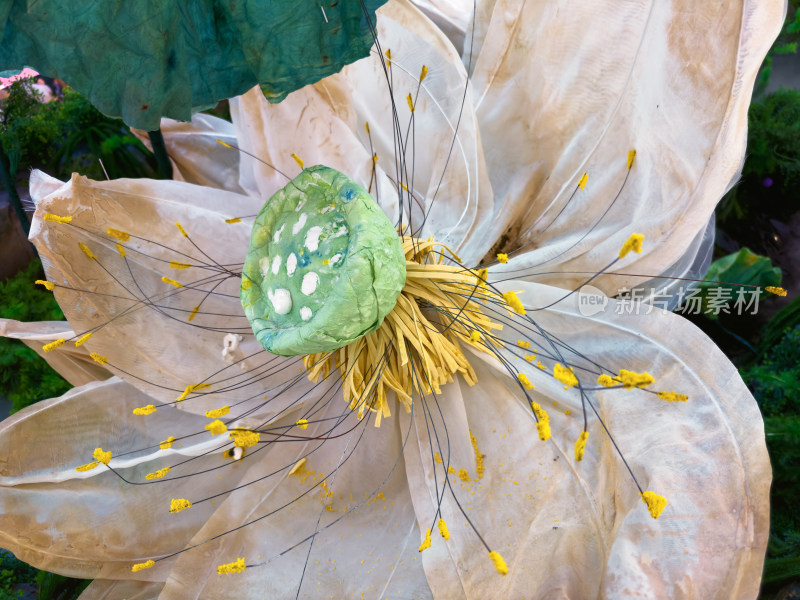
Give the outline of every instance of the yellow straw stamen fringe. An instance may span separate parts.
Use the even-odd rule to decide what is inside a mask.
[[[444,264],[442,256],[430,252],[441,248],[441,254],[452,253],[447,247],[432,240],[425,241],[404,237],[401,244],[406,257],[407,280],[395,306],[377,330],[338,350],[308,355],[303,360],[309,379],[317,383],[338,367],[343,379],[344,398],[361,419],[368,412],[375,412],[375,425],[380,427],[381,419],[392,416],[387,393],[392,389],[406,411],[410,412],[413,392],[418,391],[423,394],[441,393],[441,386],[452,381],[455,374],[460,373],[469,385],[475,385],[477,378],[462,350],[461,343],[468,344],[475,351],[493,353],[486,343],[478,345],[472,343],[472,333],[476,330],[486,332],[503,329],[483,313],[482,301],[504,302],[498,294],[484,287],[476,287],[475,275],[459,266]],[[435,304],[442,327],[431,321],[420,308],[421,303]],[[373,368],[376,364],[386,364],[382,370]],[[467,323],[462,322],[464,313],[470,315]],[[489,343],[499,346],[499,342],[489,338]]]

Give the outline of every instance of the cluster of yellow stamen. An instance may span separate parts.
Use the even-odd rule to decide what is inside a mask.
[[[100,464],[108,465],[112,458],[112,451],[105,451],[98,447],[94,450],[93,455],[94,460],[93,462],[78,466],[75,470],[79,472],[83,472],[91,470],[95,468]]]
[[[224,564],[217,567],[218,574],[233,574],[242,572],[246,567],[245,561],[243,557],[231,563]]]
[[[452,381],[455,374],[459,372],[470,386],[476,384],[476,376],[459,344],[465,343],[480,351],[490,353],[490,348],[476,341],[475,331],[486,332],[503,327],[488,318],[482,311],[481,301],[503,302],[497,293],[489,289],[470,270],[444,263],[444,254],[454,255],[446,247],[431,240],[425,241],[404,237],[402,243],[406,259],[407,280],[395,306],[379,328],[347,346],[333,352],[312,354],[303,358],[309,378],[315,382],[328,375],[333,368],[339,368],[343,379],[343,394],[352,409],[361,417],[368,411],[376,412],[376,426],[380,425],[381,419],[391,415],[386,393],[391,389],[408,412],[414,391],[424,394],[440,393],[440,386]],[[436,312],[426,310],[426,305],[435,306]]]

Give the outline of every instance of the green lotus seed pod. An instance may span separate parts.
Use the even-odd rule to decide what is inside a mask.
[[[302,355],[333,350],[346,345],[379,327],[385,317],[393,308],[406,279],[405,258],[399,237],[391,223],[367,191],[342,173],[324,166],[314,166],[306,169],[285,187],[274,194],[260,211],[253,226],[249,250],[243,267],[241,297],[243,308],[258,341],[271,353],[284,356]]]

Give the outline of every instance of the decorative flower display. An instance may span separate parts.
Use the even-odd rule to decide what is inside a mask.
[[[755,597],[767,539],[770,472],[759,410],[729,360],[691,323],[656,307],[625,315],[613,298],[574,292],[587,282],[610,295],[655,276],[683,274],[692,267],[714,206],[735,177],[743,154],[748,102],[758,64],[780,26],[781,5],[649,3],[552,4],[497,0],[467,22],[458,4],[390,2],[379,11],[372,55],[272,106],[258,88],[230,101],[233,125],[202,115],[189,124],[161,123],[179,181],[122,180],[95,182],[75,175],[67,184],[34,173],[31,192],[38,205],[31,235],[69,325],[1,322],[0,332],[27,340],[79,387],[15,414],[0,427],[0,545],[40,568],[93,579],[84,598],[334,598]],[[340,326],[345,346],[286,357],[269,354],[256,341],[250,321],[280,314],[269,327],[302,327],[335,301],[338,313],[371,310],[361,294],[343,303],[345,285],[360,290],[345,267],[355,225],[344,217],[380,206],[395,230],[407,273],[394,307],[359,337]],[[314,177],[331,186],[332,204],[307,200],[300,190]],[[371,194],[376,204],[347,212],[357,183]],[[284,203],[279,216],[255,217],[271,197]],[[263,283],[266,297],[253,313],[250,290]],[[330,296],[310,307],[318,290]]]

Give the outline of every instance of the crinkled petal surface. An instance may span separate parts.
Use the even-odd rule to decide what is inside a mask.
[[[38,246],[49,280],[56,283],[55,295],[77,338],[90,331],[94,335],[81,347],[109,360],[103,366],[161,402],[175,402],[189,385],[210,384],[179,407],[201,414],[220,405],[219,393],[225,392],[224,402],[243,401],[267,394],[278,396],[277,383],[285,382],[288,368],[298,377],[298,362],[294,359],[279,359],[263,351],[254,339],[239,300],[240,270],[248,245],[250,225],[244,221],[227,224],[225,220],[248,214],[254,201],[246,196],[174,181],[124,180],[97,183],[75,175],[72,181],[38,202],[30,239]],[[227,334],[241,334],[244,338],[235,363],[226,363],[221,356]],[[131,235],[130,240],[121,242],[125,256],[119,254],[117,238],[107,233],[109,227]],[[44,220],[45,213],[74,217],[69,225]],[[179,221],[185,223],[188,237],[184,237],[176,225]],[[81,250],[81,243],[97,258],[91,259]],[[170,264],[178,262],[190,267],[173,269]],[[181,284],[181,288],[164,281],[164,277]],[[64,347],[72,347],[74,339],[70,338]],[[267,411],[280,411],[275,403]],[[195,306],[199,312],[189,321]]]
[[[405,1],[389,3],[378,12],[378,33],[382,51],[391,51],[391,64],[386,72],[376,51],[368,58],[346,67],[342,72],[289,95],[281,104],[270,105],[256,89],[232,102],[232,114],[239,146],[259,159],[241,157],[241,186],[250,193],[266,199],[288,182],[275,168],[294,178],[299,169],[291,155],[295,153],[307,165],[321,164],[340,170],[370,191],[392,222],[408,224],[421,237],[435,234],[437,240],[452,246],[467,261],[477,262],[499,235],[493,216],[506,208],[504,203],[495,204],[488,181],[475,115],[467,89],[466,72],[448,39],[421,12]],[[398,150],[397,127],[409,141]],[[407,97],[410,93],[414,105],[413,120]],[[419,83],[423,66],[427,67],[427,76]]]
[[[219,142],[236,145],[235,131],[231,123],[223,119],[202,113],[193,114],[190,123],[169,119],[162,119],[160,125],[168,155],[173,167],[173,179],[186,182],[241,193],[245,193],[239,186],[239,154],[223,147]],[[147,132],[134,129],[133,132],[149,149],[153,149]]]
[[[33,3],[8,3],[0,12],[0,69],[18,69],[28,64],[48,76],[62,78],[86,96],[105,114],[122,117],[129,125],[149,131],[157,129],[161,115],[189,122],[192,112],[213,106],[217,101],[242,93],[259,82],[276,102],[290,92],[339,70],[342,66],[366,55],[373,41],[367,19],[374,21],[374,10],[386,0],[335,3],[322,10],[320,4],[310,0],[288,3],[277,0],[247,0],[235,3],[188,0],[166,3],[157,0],[113,5],[102,0],[82,0],[75,6],[52,0]]]
[[[447,543],[437,536],[422,558],[435,597],[618,598],[741,598],[757,596],[768,531],[768,497],[771,474],[758,407],[730,363],[705,335],[680,317],[656,309],[649,314],[617,316],[613,299],[596,317],[584,317],[577,310],[577,295],[546,311],[529,313],[534,323],[546,331],[554,347],[529,322],[530,337],[549,373],[540,370],[511,351],[523,328],[504,330],[508,345],[504,355],[536,385],[530,396],[550,414],[552,440],[540,442],[531,412],[518,384],[494,363],[477,366],[478,384],[471,389],[460,381],[444,388],[435,402],[428,398],[430,417],[417,410],[413,420],[415,443],[409,442],[404,453],[413,502],[422,528],[431,526],[436,509],[434,475],[433,447],[447,465],[468,470],[471,482],[454,480],[455,493],[489,544],[504,557],[511,571],[502,579],[494,572],[486,552],[446,493],[441,511],[449,525],[450,539]],[[573,446],[583,427],[580,393],[552,379],[553,358],[572,365],[584,386],[603,390],[590,397],[643,488],[665,496],[669,503],[658,520],[651,519],[635,485],[594,414],[589,414],[589,439],[583,461],[575,462]],[[689,394],[688,402],[666,402],[643,390],[603,389],[595,383],[599,364],[614,375],[621,368],[652,373],[657,382],[651,388]],[[533,307],[556,301],[564,292],[545,286],[515,282]],[[477,480],[475,455],[470,443],[470,431],[484,457],[485,473]],[[586,360],[567,351],[573,346]]]
[[[569,288],[586,279],[582,274],[563,275],[559,272],[595,272],[609,262],[632,232],[645,234],[645,252],[627,261],[624,272],[659,274],[677,262],[706,225],[718,200],[737,179],[744,156],[748,108],[756,73],[783,20],[784,2],[741,0],[731,4],[656,1],[573,3],[550,3],[498,0],[493,6],[486,32],[473,73],[474,101],[491,182],[495,196],[527,199],[522,209],[501,214],[515,248],[527,243],[526,252],[499,269],[517,277],[556,271],[537,280]],[[609,277],[596,282],[608,293],[641,282],[641,278]],[[626,182],[628,150],[638,151]],[[577,189],[584,172],[589,178],[584,190]]]

